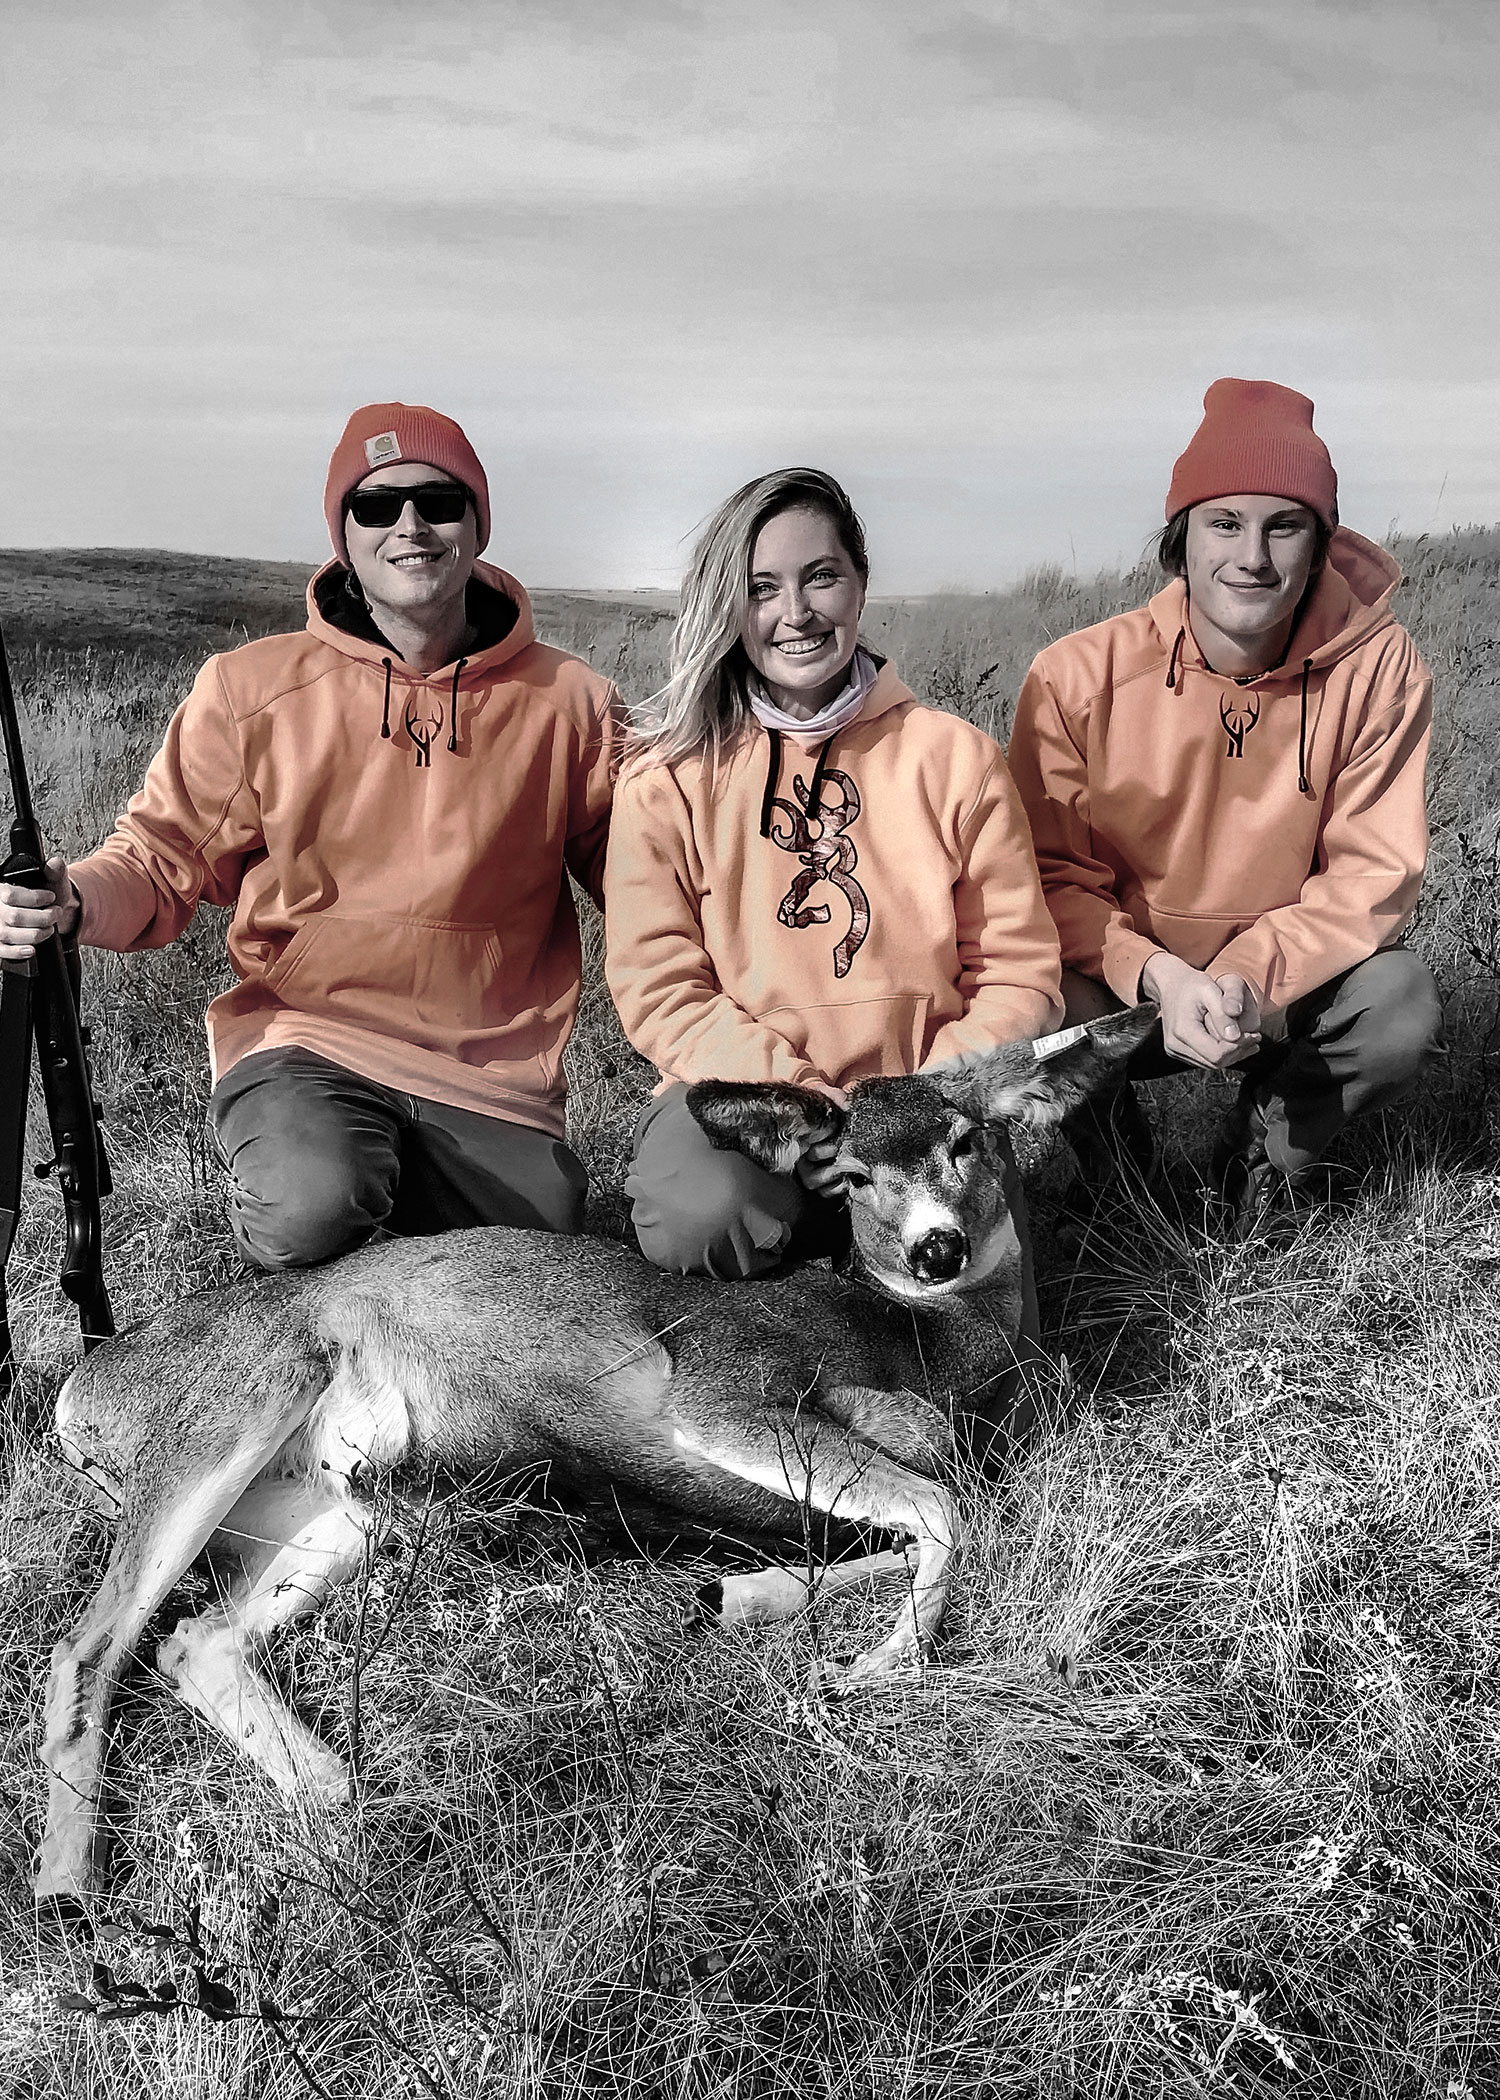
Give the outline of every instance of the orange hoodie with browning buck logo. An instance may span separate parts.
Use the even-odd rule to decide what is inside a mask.
[[[725,1079],[849,1084],[860,1077],[906,1073],[970,1050],[1045,1032],[1061,1016],[1059,947],[1042,896],[1024,813],[999,747],[970,723],[922,705],[885,664],[857,718],[832,738],[777,736],[751,721],[714,768],[707,756],[627,768],[618,790],[606,880],[607,978],[628,1037],[668,1080]]]
[[[1401,571],[1386,551],[1341,527],[1280,668],[1242,684],[1209,669],[1190,631],[1184,583],[1173,580],[1144,607],[1063,638],[1037,655],[1021,694],[1008,756],[1033,828],[1042,879],[1067,964],[1105,983],[1127,1004],[1138,997],[1140,973],[1152,954],[1163,949],[1216,976],[1239,974],[1258,994],[1268,1034],[1281,1034],[1289,1005],[1399,939],[1415,907],[1426,858],[1425,767],[1431,720],[1431,676],[1388,606]]]
[[[613,688],[577,659],[536,642],[527,593],[505,571],[477,563],[469,607],[487,641],[468,659],[422,677],[386,645],[336,625],[343,568],[329,563],[309,584],[307,631],[265,638],[209,660],[173,719],[145,780],[109,840],[70,870],[83,902],[82,939],[120,952],[166,945],[186,928],[201,901],[232,909],[227,945],[238,983],[211,1003],[206,1021],[215,1080],[248,1054],[278,1046],[302,1046],[376,1082],[420,1097],[563,1134],[565,1090],[561,1064],[580,996],[580,940],[567,872],[599,895],[622,718]]]

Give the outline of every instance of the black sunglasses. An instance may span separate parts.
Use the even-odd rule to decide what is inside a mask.
[[[397,523],[408,501],[414,505],[419,517],[429,525],[454,524],[461,520],[471,499],[467,490],[457,483],[429,483],[402,487],[380,487],[353,490],[348,500],[348,512],[359,526],[366,528],[389,528]]]

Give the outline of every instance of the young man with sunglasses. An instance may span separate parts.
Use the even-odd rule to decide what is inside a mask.
[[[324,1262],[384,1227],[412,1233],[491,1223],[578,1230],[586,1172],[564,1141],[563,1052],[576,1016],[582,964],[569,873],[598,899],[623,717],[615,690],[580,661],[536,642],[527,592],[506,572],[479,560],[491,527],[487,476],[459,425],[427,408],[385,402],[355,412],[331,459],[324,506],[335,555],[310,581],[306,632],[269,637],[210,660],[174,717],[142,788],[103,847],[70,868],[54,859],[50,894],[0,887],[0,961],[24,960],[54,926],[115,952],[160,946],[180,935],[203,900],[232,909],[228,948],[237,983],[209,1005],[210,1132],[229,1173],[232,1228],[244,1258],[268,1270]]]

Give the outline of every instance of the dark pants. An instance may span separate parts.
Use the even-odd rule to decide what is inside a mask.
[[[231,1069],[213,1090],[208,1115],[210,1134],[231,1178],[230,1211],[235,1243],[248,1263],[274,1270],[322,1263],[364,1242],[379,1226],[412,1236],[481,1225],[522,1226],[568,1233],[580,1231],[588,1176],[567,1144],[534,1128],[412,1097],[364,1079],[305,1049],[279,1048],[248,1055]]]
[[[1266,1124],[1265,1151],[1272,1164],[1290,1177],[1318,1160],[1352,1116],[1392,1104],[1412,1087],[1429,1055],[1444,1048],[1441,1003],[1431,971],[1419,957],[1402,947],[1383,950],[1316,989],[1287,1009],[1285,1035],[1229,1071],[1241,1078],[1244,1098],[1259,1108]],[[1104,985],[1070,969],[1063,970],[1067,1026],[1119,1010],[1121,1002]],[[1196,1068],[1166,1052],[1159,1024],[1130,1058],[1125,1075],[1131,1080],[1150,1080]]]
[[[771,1174],[740,1153],[716,1149],[686,1107],[686,1084],[669,1086],[648,1107],[637,1128],[635,1152],[625,1184],[637,1237],[645,1257],[664,1270],[738,1281],[770,1272],[784,1261],[839,1251],[848,1241],[847,1206],[814,1196],[792,1175]]]

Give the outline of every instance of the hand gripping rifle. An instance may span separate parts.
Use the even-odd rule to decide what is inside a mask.
[[[12,1383],[14,1368],[4,1275],[19,1218],[32,1047],[37,1049],[54,1157],[34,1170],[39,1177],[57,1171],[65,1208],[67,1240],[60,1281],[64,1293],[78,1307],[85,1353],[115,1332],[102,1269],[100,1199],[113,1191],[87,1059],[88,1031],[80,1025],[78,1006],[80,975],[77,942],[54,933],[38,948],[33,964],[6,965],[0,975],[0,1393]],[[17,714],[3,640],[0,634],[0,721],[15,814],[10,833],[10,855],[0,866],[0,882],[37,889],[48,888],[42,843],[31,801]]]

